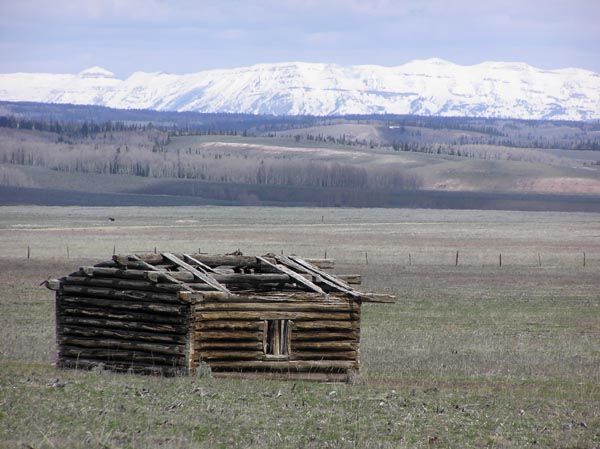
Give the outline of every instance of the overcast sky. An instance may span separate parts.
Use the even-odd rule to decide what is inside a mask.
[[[600,1],[594,0],[405,0],[223,0],[219,1],[197,0],[0,0],[0,72],[28,71],[74,73],[98,64],[124,78],[136,70],[187,73],[213,68],[225,68],[268,62],[300,61],[357,64],[399,65],[414,59],[437,57],[461,64],[475,64],[486,60],[521,61],[543,68],[580,67],[600,72]]]

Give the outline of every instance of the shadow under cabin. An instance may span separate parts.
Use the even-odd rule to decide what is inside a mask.
[[[56,292],[56,312],[57,366],[67,368],[101,368],[119,371],[165,375],[190,374],[207,365],[213,377],[272,378],[330,381],[348,381],[360,368],[360,325],[361,305],[366,302],[391,302],[388,296],[360,293],[350,285],[360,283],[360,275],[332,275],[333,261],[325,259],[314,260],[282,255],[245,256],[238,252],[226,255],[158,253],[117,255],[108,261],[84,267],[64,278],[46,280],[45,285]]]

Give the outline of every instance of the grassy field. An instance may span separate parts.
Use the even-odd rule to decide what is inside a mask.
[[[45,448],[276,447],[329,448],[467,447],[519,448],[524,447],[591,448],[600,447],[600,215],[588,214],[363,209],[193,208],[84,208],[2,207],[0,215],[0,447]],[[363,274],[363,290],[396,294],[397,302],[391,305],[365,305],[363,313],[360,374],[351,385],[296,382],[214,380],[205,372],[193,377],[165,378],[56,370],[52,364],[55,350],[52,294],[38,284],[47,277],[65,275],[79,266],[111,257],[114,247],[119,252],[162,250],[200,249],[206,252],[294,252],[310,258],[326,255],[336,260],[337,272]],[[503,267],[497,266],[502,252]]]

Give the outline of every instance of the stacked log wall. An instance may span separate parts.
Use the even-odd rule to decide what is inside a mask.
[[[167,284],[163,286],[132,278],[125,270],[106,276],[86,276],[81,270],[62,279],[56,295],[58,366],[74,368],[91,368],[99,366],[114,370],[169,375],[184,373],[188,371],[190,305],[179,299],[177,286]]]
[[[302,299],[283,300],[266,297],[260,298],[255,296],[244,299],[243,295],[239,295],[233,300],[201,300],[192,306],[192,351],[191,366],[194,370],[202,362],[207,363],[216,377],[275,377],[323,380],[346,380],[351,372],[358,370],[360,333],[360,303],[344,297],[331,297],[328,301],[319,295]],[[290,353],[288,357],[275,357],[264,354],[266,320],[290,320]]]

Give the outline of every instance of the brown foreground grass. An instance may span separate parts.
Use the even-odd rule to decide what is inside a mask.
[[[165,210],[113,210],[6,208],[0,217],[0,311],[0,447],[45,448],[276,447],[339,448],[466,447],[519,448],[523,447],[600,448],[600,219],[592,215],[414,211],[214,209],[186,210],[195,223],[166,223]],[[359,272],[365,279],[363,289],[396,293],[397,304],[364,306],[361,349],[362,371],[353,384],[325,384],[298,382],[213,380],[206,372],[194,377],[164,378],[56,370],[52,364],[55,350],[52,294],[38,286],[43,279],[68,273],[78,266],[111,256],[113,244],[131,251],[142,245],[178,249],[187,241],[212,251],[242,248],[245,252],[288,249],[313,257],[326,249],[337,260],[338,272]],[[118,217],[119,227],[95,226],[105,212]],[[24,259],[23,241],[36,248],[30,260]],[[461,249],[459,266],[454,266],[454,249]],[[505,262],[502,268],[497,267],[497,255],[502,250]],[[69,243],[71,260],[59,250]],[[331,223],[314,224],[324,213]],[[582,267],[581,252],[586,250],[586,267]],[[537,252],[542,253],[542,268],[538,266]],[[369,264],[365,264],[364,251],[368,250]]]

